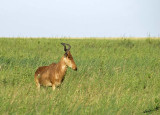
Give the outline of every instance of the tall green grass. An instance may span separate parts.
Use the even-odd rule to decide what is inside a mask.
[[[105,114],[111,115],[118,114],[124,115],[133,114],[160,114],[160,44],[160,40],[144,39],[146,40],[132,40],[126,39],[114,40],[82,39],[84,40],[68,39],[9,39],[1,38],[0,41],[0,114],[42,114],[40,115],[49,114],[80,114],[78,115],[89,114],[98,115]],[[51,87],[41,87],[40,93],[37,91],[34,81],[34,73],[39,66],[48,65],[54,62],[58,62],[64,53],[61,42],[69,43],[72,47],[71,52],[78,68],[77,72],[73,71],[72,69],[68,68],[63,84],[53,92]]]

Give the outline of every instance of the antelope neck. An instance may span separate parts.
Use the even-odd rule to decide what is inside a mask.
[[[60,70],[65,72],[67,68],[67,65],[66,65],[64,57],[62,57],[59,63],[59,68]]]

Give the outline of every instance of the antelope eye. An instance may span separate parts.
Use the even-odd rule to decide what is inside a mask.
[[[69,57],[67,58],[72,59],[72,57]]]

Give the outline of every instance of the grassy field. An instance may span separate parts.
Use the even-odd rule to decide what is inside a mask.
[[[138,115],[147,114],[153,114],[157,115],[160,114],[160,40],[145,39],[141,40],[131,40],[127,39],[111,40],[85,39],[81,40],[69,39],[10,39],[0,38],[0,114],[15,114],[19,115],[24,114],[28,115],[35,114],[41,115],[48,114],[54,115],[58,114],[77,114],[81,115],[85,114],[94,115],[106,115],[104,114],[113,115],[129,115],[134,114]],[[54,62],[58,62],[64,53],[61,42],[69,43],[72,47],[71,52],[78,68],[77,73],[70,68],[68,68],[63,84],[53,92],[51,87],[41,87],[40,93],[37,90],[34,81],[34,73],[38,66],[48,65]]]

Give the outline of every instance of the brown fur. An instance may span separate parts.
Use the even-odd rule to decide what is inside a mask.
[[[38,68],[35,73],[35,79],[36,85],[39,90],[40,86],[40,85],[47,86],[52,86],[53,91],[54,90],[56,86],[60,85],[62,82],[66,73],[67,68],[68,66],[75,70],[77,70],[77,68],[72,56],[70,52],[69,50],[67,53],[67,57],[65,53],[64,55],[61,59],[59,63],[55,64],[57,63],[53,63],[48,66],[43,66]],[[38,77],[39,75],[39,79]]]

